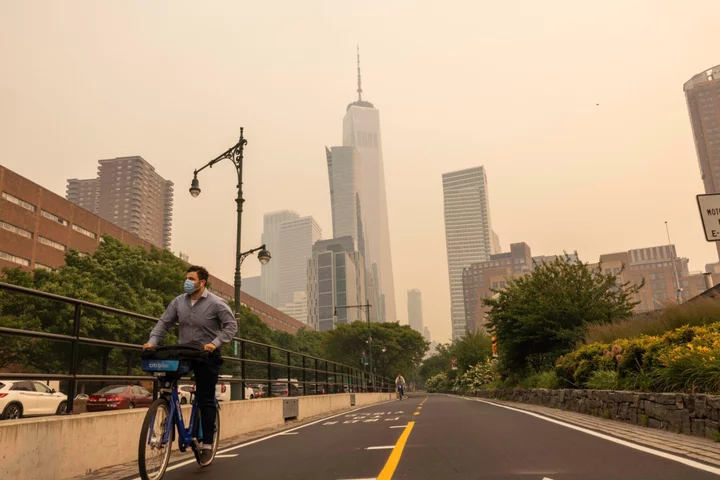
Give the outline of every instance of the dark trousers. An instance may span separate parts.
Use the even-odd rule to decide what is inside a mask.
[[[223,362],[219,349],[213,352],[208,358],[192,362],[192,368],[194,373],[196,386],[195,401],[198,405],[200,411],[201,423],[203,434],[202,440],[204,444],[212,444],[215,431],[215,421],[217,413],[216,398],[216,389],[220,368]]]

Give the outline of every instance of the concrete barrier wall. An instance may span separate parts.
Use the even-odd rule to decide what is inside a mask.
[[[356,394],[356,407],[368,405],[396,399],[396,392],[391,392],[389,393],[378,393]]]
[[[139,434],[147,409],[137,409],[115,412],[22,419],[11,421],[0,421],[0,479],[27,480],[60,480],[74,477],[96,470],[137,460]],[[273,398],[221,403],[221,440],[268,428],[280,426],[285,423],[282,398]],[[329,414],[351,408],[349,394],[299,397],[299,412],[298,420],[324,414]],[[392,394],[368,393],[356,395],[356,406],[368,405],[392,399]],[[189,420],[190,406],[183,408],[184,419]]]

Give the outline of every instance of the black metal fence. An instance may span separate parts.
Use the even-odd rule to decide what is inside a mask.
[[[0,377],[9,380],[24,379],[61,381],[66,387],[68,399],[75,399],[79,386],[95,382],[134,383],[158,381],[155,377],[142,373],[139,367],[142,348],[139,344],[98,338],[107,326],[108,332],[125,333],[124,329],[146,338],[158,319],[94,303],[0,282]],[[255,386],[252,395],[259,397],[311,395],[349,392],[388,391],[394,386],[389,379],[377,376],[373,379],[369,373],[357,368],[270,345],[235,337],[222,351],[225,362],[221,370],[220,384],[230,385],[232,399],[246,399],[246,389]],[[111,351],[121,351],[126,375],[107,373]],[[34,296],[41,305],[27,309],[27,302],[14,302],[16,296]],[[101,356],[101,374],[87,372],[88,360],[95,361]],[[4,373],[9,365],[16,370],[36,370],[31,373]],[[44,331],[47,324],[52,324],[54,330],[65,330],[60,333]],[[107,317],[118,316],[125,320],[110,322]],[[37,361],[39,356],[45,356],[42,362]]]

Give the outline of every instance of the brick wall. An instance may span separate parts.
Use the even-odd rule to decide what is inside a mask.
[[[101,236],[107,234],[130,246],[141,246],[150,249],[150,243],[17,174],[0,165],[0,194],[4,192],[32,206],[32,210],[0,197],[0,221],[32,233],[31,239],[0,227],[0,251],[26,261],[29,265],[23,265],[0,258],[0,269],[5,267],[14,268],[19,267],[29,271],[40,266],[55,268],[63,266],[66,250],[75,249],[83,253],[92,254],[96,251],[101,241]],[[305,325],[301,322],[247,294],[241,293],[241,302],[245,305],[265,323],[272,328],[294,334]],[[233,286],[211,275],[212,291],[228,300],[233,298],[234,290]],[[45,238],[64,246],[64,251],[39,242],[39,237]],[[94,234],[95,239],[73,229],[73,224]],[[50,213],[63,221],[52,220],[43,215],[43,211]],[[181,292],[181,284],[177,289]]]

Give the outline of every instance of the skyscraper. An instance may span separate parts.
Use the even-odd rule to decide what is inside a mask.
[[[308,324],[317,330],[326,331],[336,328],[335,308],[350,305],[360,305],[365,304],[366,295],[364,277],[365,273],[363,257],[354,249],[354,239],[349,236],[317,241],[313,248],[313,257],[308,263]],[[365,312],[357,308],[337,308],[337,323],[344,324],[359,320],[365,320]]]
[[[379,300],[378,311],[382,321],[396,322],[396,313],[393,270],[390,243],[381,137],[380,128],[379,111],[369,102],[362,99],[362,93],[359,56],[358,51],[358,99],[347,107],[343,123],[343,146],[354,147],[360,155],[363,167],[362,206],[366,221],[365,248],[368,269],[375,278],[375,284]]]
[[[487,178],[483,166],[443,174],[444,208],[445,227],[451,299],[452,340],[456,340],[466,332],[466,321],[464,309],[463,270],[473,263],[487,260],[494,253]]]
[[[300,217],[296,212],[288,210],[283,210],[264,214],[264,227],[261,239],[261,243],[265,244],[267,249],[273,254],[277,254],[280,244],[280,225],[285,222],[299,219]],[[261,296],[260,300],[276,308],[280,306],[279,297],[279,270],[280,264],[276,261],[272,261],[261,267]]]
[[[408,296],[408,320],[410,327],[422,334],[424,334],[423,324],[422,303],[422,295],[420,290],[416,289],[412,289],[407,292]]]
[[[350,236],[354,239],[355,250],[365,255],[365,222],[363,217],[362,196],[362,160],[357,150],[352,147],[336,146],[326,150],[330,188],[332,220],[334,238]]]
[[[99,213],[99,195],[100,183],[98,178],[93,179],[67,179],[67,186],[66,199],[75,204],[95,214]]]
[[[700,171],[706,194],[720,193],[720,64],[692,77],[684,86],[688,108]],[[720,242],[716,242],[719,259],[720,257]]]
[[[69,179],[66,199],[87,209],[118,226],[161,248],[169,248],[171,239],[173,196],[173,182],[164,179],[156,173],[154,167],[139,156],[99,160],[98,178],[85,180]]]
[[[278,289],[278,300],[281,311],[286,304],[292,303],[297,292],[307,293],[307,262],[312,257],[313,245],[322,238],[322,232],[319,226],[312,216],[308,216],[294,220],[287,221],[280,224],[279,235],[279,245],[276,258],[279,270]]]

